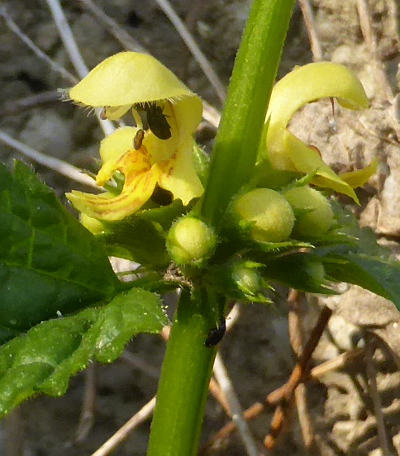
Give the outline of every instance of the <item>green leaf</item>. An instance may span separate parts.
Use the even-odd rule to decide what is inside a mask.
[[[336,255],[330,254],[325,258],[324,263],[327,274],[333,279],[338,281],[342,281],[358,285],[390,300],[400,309],[400,264],[389,258],[384,258],[371,256],[361,253],[355,253],[349,252]]]
[[[67,389],[70,377],[87,366],[90,361],[111,362],[120,355],[125,345],[133,335],[143,332],[157,333],[167,321],[159,299],[156,295],[138,288],[133,288],[129,291],[118,295],[107,305],[97,308],[88,308],[73,316],[50,320],[37,325],[25,334],[18,336],[0,348],[0,416],[3,416],[25,399],[39,392],[54,396],[63,395]]]
[[[16,161],[13,175],[0,163],[0,327],[5,329],[0,331],[0,342],[10,337],[11,333],[28,329],[40,321],[55,317],[58,312],[67,313],[75,311],[103,299],[111,299],[120,285],[104,251],[94,237],[61,205],[53,191],[40,181],[26,165]]]
[[[171,205],[155,208],[145,209],[120,222],[108,223],[104,223],[106,228],[105,233],[98,236],[109,254],[126,258],[146,266],[161,268],[166,266],[171,262],[166,249],[165,240],[167,232],[174,220],[182,214],[185,209],[180,200],[175,200]]]
[[[342,208],[338,204],[334,204],[335,215],[340,226],[333,235],[340,241],[333,245],[328,238],[325,246],[321,245],[312,251],[313,255],[319,257],[324,264],[327,275],[333,280],[346,282],[358,285],[390,300],[400,309],[400,265],[392,256],[391,252],[377,243],[374,233],[368,228],[360,228],[356,219],[350,212]],[[342,241],[339,240],[342,235]]]
[[[292,288],[308,292],[328,294],[335,294],[335,292],[326,286],[327,282],[322,259],[310,254],[301,252],[279,257],[269,262],[266,266],[264,272],[264,277],[268,280],[275,280]]]
[[[272,288],[262,279],[262,271],[264,265],[256,262],[243,260],[240,258],[235,258],[225,263],[213,265],[209,265],[205,274],[203,280],[207,287],[215,289],[221,294],[230,299],[239,300],[243,302],[253,302],[268,303],[272,302],[265,293]]]

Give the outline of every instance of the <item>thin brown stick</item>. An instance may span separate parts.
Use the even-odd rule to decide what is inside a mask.
[[[18,114],[27,110],[40,106],[52,104],[60,101],[60,94],[55,90],[51,90],[36,94],[14,100],[11,100],[4,103],[0,112],[0,117],[6,117]]]
[[[305,25],[310,44],[311,51],[313,55],[313,60],[318,61],[322,60],[323,55],[321,46],[320,42],[316,28],[313,14],[312,9],[308,0],[299,0],[299,5],[302,12],[303,18]]]
[[[309,364],[312,355],[332,314],[332,310],[327,307],[324,307],[321,312],[317,322],[313,329],[301,355],[298,362],[295,366],[289,379],[286,385],[285,399],[289,399],[293,393],[294,390],[308,372]]]
[[[255,418],[265,411],[268,408],[276,406],[285,398],[289,381],[267,395],[264,403],[258,402],[254,404],[244,411],[243,415],[246,420],[251,420]],[[325,363],[321,364],[322,368],[318,370],[319,365],[310,372],[313,372],[316,368],[316,374],[310,374],[310,378],[318,378],[318,374],[322,375],[333,369],[344,366],[345,362],[360,354],[357,350],[357,353],[347,357],[342,356],[338,357],[338,361],[332,360]],[[233,432],[236,430],[236,424],[232,421],[230,421],[221,428],[204,446],[201,451],[201,454],[205,454],[208,448],[212,447],[216,442],[226,438]],[[328,308],[324,308],[321,314],[317,324],[313,331],[307,344],[310,351],[310,343],[312,340],[316,347],[316,344],[319,340],[314,339],[318,336],[317,329],[322,333],[329,319],[331,312]],[[304,379],[307,379],[307,368],[304,373]],[[317,327],[322,324],[323,328],[319,328]],[[298,367],[297,363],[293,371]],[[320,320],[326,320],[326,323]]]
[[[38,57],[51,67],[52,70],[61,75],[64,79],[70,83],[75,84],[78,80],[75,76],[63,67],[53,60],[38,47],[19,27],[13,20],[6,10],[5,6],[0,6],[0,15],[4,20],[6,24],[13,33],[25,43],[34,53]]]
[[[288,321],[289,337],[292,349],[295,354],[297,359],[300,357],[303,350],[304,344],[304,337],[301,320],[302,318],[301,297],[302,297],[301,293],[297,290],[291,289],[289,293],[288,300],[289,308],[288,317]]]
[[[194,39],[192,35],[178,15],[176,13],[171,4],[168,0],[155,0],[158,5],[169,19],[188,48],[213,87],[220,100],[223,102],[226,96],[226,90],[224,85],[215,71],[211,64]]]
[[[147,53],[148,51],[139,43],[119,24],[113,19],[109,16],[98,6],[91,0],[79,0],[83,7],[94,16],[94,17],[125,49],[133,51]]]
[[[212,377],[210,380],[209,385],[209,391],[213,397],[214,397],[221,406],[228,417],[232,418],[232,414],[230,405],[228,401],[227,400],[225,393],[220,387],[216,380]]]
[[[342,368],[351,360],[360,356],[364,354],[365,351],[364,348],[355,348],[357,349],[350,350],[341,354],[335,358],[322,363],[312,369],[310,373],[310,379],[318,380],[322,376],[329,372]]]
[[[384,421],[384,417],[382,411],[382,403],[379,395],[376,378],[377,373],[374,366],[373,362],[373,358],[374,350],[373,344],[369,343],[366,348],[366,354],[365,358],[366,362],[366,371],[368,378],[368,388],[371,399],[373,404],[380,447],[382,451],[382,456],[391,456],[391,452],[389,448],[388,439]]]
[[[63,9],[59,0],[46,0],[48,6],[67,54],[75,70],[80,78],[84,78],[89,71],[84,61],[65,15]],[[99,124],[106,136],[110,134],[114,131],[114,127],[111,121],[101,118],[101,109],[96,108],[95,111]]]
[[[357,0],[357,8],[361,31],[372,58],[375,65],[375,70],[377,81],[375,82],[383,88],[385,96],[389,102],[393,100],[393,92],[389,82],[378,52],[377,41],[372,25],[371,16],[369,10],[368,5],[366,0]]]
[[[96,391],[96,371],[95,364],[93,363],[88,366],[88,367],[85,373],[85,379],[84,394],[83,403],[78,425],[75,436],[75,442],[79,443],[86,439],[93,425],[94,421],[95,413]]]
[[[253,436],[252,436],[246,420],[244,419],[242,409],[227,371],[222,360],[222,358],[219,353],[217,353],[214,364],[213,371],[220,387],[229,405],[232,419],[236,424],[239,434],[248,456],[258,456],[258,450]]]
[[[328,322],[332,312],[328,307],[324,307],[321,312],[317,322],[313,329],[301,355],[293,370],[289,379],[283,389],[283,396],[276,410],[272,420],[270,433],[266,437],[264,441],[266,448],[270,450],[274,448],[278,437],[284,425],[287,410],[289,410],[295,389],[304,379],[308,373],[311,356],[317,345]]]
[[[120,358],[122,360],[134,367],[141,370],[143,372],[148,376],[154,379],[159,379],[159,369],[149,363],[143,359],[137,356],[131,352],[126,349],[122,354]]]
[[[311,451],[315,445],[315,431],[314,426],[309,409],[308,405],[307,394],[307,388],[305,383],[300,383],[297,387],[295,391],[295,399],[297,411],[298,418],[302,435],[304,445],[307,451]]]
[[[295,352],[297,358],[299,357],[303,349],[304,343],[304,336],[302,324],[302,304],[301,306],[302,293],[292,289],[289,294],[288,300],[289,306],[289,313],[288,317],[289,325],[289,335],[293,351]],[[307,389],[306,384],[302,383],[297,386],[295,393],[295,400],[298,418],[305,448],[309,451],[314,446],[315,440],[315,433],[314,428],[307,404]]]
[[[395,97],[391,86],[387,76],[385,68],[378,50],[377,39],[373,29],[370,11],[366,0],[357,0],[357,9],[361,31],[367,46],[366,46],[370,53],[375,73],[376,87],[381,88],[385,99],[392,105],[392,115],[387,117],[391,126],[397,137],[397,140],[400,140],[400,129],[396,117],[398,114],[398,101]]]
[[[107,456],[116,448],[131,434],[133,430],[143,422],[147,420],[152,414],[155,406],[156,400],[155,396],[148,402],[134,415],[111,437],[99,448],[90,456]]]
[[[344,367],[351,360],[364,354],[364,348],[358,348],[344,353],[333,359],[320,364],[312,369],[308,379],[317,380],[322,376],[330,372]],[[283,395],[285,384],[269,394],[266,398],[264,403],[257,402],[244,411],[243,415],[246,420],[251,420],[256,418],[268,408],[276,405]],[[218,432],[207,445],[212,446],[214,442],[227,437],[230,433],[235,431],[236,425],[231,421],[222,428]]]
[[[82,184],[98,189],[98,187],[92,178],[85,174],[78,168],[64,161],[51,156],[46,155],[11,137],[0,129],[0,142],[4,143],[21,153],[28,158],[65,176]]]

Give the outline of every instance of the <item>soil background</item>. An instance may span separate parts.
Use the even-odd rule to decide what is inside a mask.
[[[323,59],[345,64],[358,74],[371,101],[371,109],[361,113],[342,109],[336,103],[334,114],[329,99],[308,105],[293,120],[291,130],[308,143],[316,146],[337,172],[359,169],[379,157],[379,171],[359,193],[361,205],[356,207],[343,200],[365,226],[372,227],[382,242],[397,254],[400,231],[400,162],[399,83],[398,66],[400,61],[399,6],[396,0],[314,0],[311,4]],[[335,312],[312,360],[316,365],[358,348],[372,347],[370,363],[367,350],[340,370],[329,371],[306,386],[307,407],[313,426],[314,445],[306,449],[295,409],[275,450],[276,455],[377,455],[400,454],[400,339],[398,333],[399,313],[390,302],[354,287],[341,286],[341,295],[330,299],[307,296],[302,299],[302,321],[305,337],[310,331],[323,304],[328,305]],[[111,365],[96,365],[96,404],[94,425],[80,443],[75,442],[84,391],[85,373],[72,378],[68,393],[63,398],[37,397],[23,404],[13,416],[0,423],[0,454],[8,456],[84,456],[92,453],[156,393],[157,376],[164,352],[164,342],[157,336],[140,335],[127,346],[129,355]],[[96,170],[97,145],[102,135],[95,118],[72,104],[60,102],[55,95],[57,88],[71,85],[29,50],[0,17],[0,129],[40,151],[86,169]],[[241,306],[241,318],[221,343],[221,351],[243,408],[251,406],[287,380],[295,361],[289,340],[287,290],[279,289],[274,307],[257,305]],[[171,69],[192,89],[219,110],[222,103],[174,28],[153,0],[95,0],[97,5],[131,35],[137,42]],[[228,84],[237,48],[250,5],[249,0],[172,0],[172,5],[188,26],[224,84]],[[44,0],[12,0],[1,2],[0,6],[37,45],[59,64],[74,72]],[[106,57],[124,48],[87,9],[84,1],[72,0],[61,2],[86,64],[90,69]],[[278,77],[284,75],[295,66],[310,62],[319,56],[312,52],[300,8],[296,5]],[[144,423],[113,453],[117,456],[145,456],[150,423]],[[203,444],[229,420],[215,399],[209,399],[202,437]],[[34,168],[65,202],[64,192],[78,187],[75,183],[44,167],[33,164]],[[247,454],[240,440],[235,433],[208,454],[238,456]],[[266,454],[261,444],[268,430],[273,410],[268,410],[249,425],[260,447],[260,454]],[[210,150],[216,130],[204,121],[198,133],[198,141]],[[22,110],[16,101],[45,92],[51,94],[46,102]],[[0,149],[1,160],[11,165],[13,158],[27,159],[3,144]],[[372,376],[376,379],[381,412],[378,417],[371,394]],[[24,444],[20,453],[7,453],[11,440]],[[377,423],[382,418],[386,437],[378,436]]]

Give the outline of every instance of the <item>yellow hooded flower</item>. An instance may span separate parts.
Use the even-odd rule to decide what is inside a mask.
[[[131,108],[137,127],[121,127],[101,142],[100,153],[102,165],[96,179],[97,185],[104,186],[117,170],[124,175],[125,179],[123,188],[120,194],[115,196],[108,192],[98,195],[74,191],[67,196],[76,208],[88,216],[103,220],[120,220],[138,210],[151,196],[157,184],[161,187],[171,192],[174,198],[180,198],[185,206],[194,198],[201,196],[203,188],[194,168],[192,153],[194,143],[193,134],[201,119],[202,105],[200,98],[192,92],[165,67],[152,56],[133,52],[122,52],[107,59],[94,68],[83,80],[70,90],[69,95],[74,102],[93,107],[103,107],[103,117],[114,120],[125,114]]]
[[[302,142],[287,129],[290,120],[296,111],[307,103],[326,97],[335,97],[342,106],[351,109],[362,109],[368,107],[368,100],[360,82],[351,71],[342,65],[328,62],[319,62],[310,64],[297,68],[279,81],[273,89],[266,119],[268,126],[266,137],[267,158],[274,169],[298,172],[306,174],[316,174],[311,183],[319,186],[329,188],[349,196],[358,203],[357,197],[352,187],[361,185],[376,171],[376,164],[361,171],[357,178],[357,172],[339,177],[322,159],[317,149]]]

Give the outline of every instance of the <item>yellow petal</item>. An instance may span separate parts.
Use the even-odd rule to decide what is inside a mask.
[[[178,100],[184,97],[192,97],[196,96],[167,68],[151,55],[134,52],[121,52],[106,59],[95,67],[87,76],[69,91],[69,95],[72,100],[92,107],[110,107],[130,105],[152,101],[163,100]]]
[[[337,192],[345,194],[353,199],[358,204],[358,199],[352,187],[334,172],[322,159],[318,152],[314,149],[305,145],[303,142],[286,130],[284,135],[285,139],[284,143],[285,147],[288,152],[287,156],[291,161],[296,170],[305,174],[310,174],[315,172],[316,175],[311,182],[318,186],[331,189]]]
[[[190,136],[185,143],[181,144],[179,151],[176,154],[170,161],[161,163],[159,165],[160,172],[159,177],[158,184],[163,188],[170,191],[173,195],[175,199],[181,199],[183,204],[186,205],[194,198],[201,196],[203,192],[203,187],[195,171],[192,155],[192,151],[194,143],[193,139]]]
[[[126,114],[131,107],[132,106],[128,104],[128,105],[117,106],[113,107],[109,106],[104,107],[104,117],[110,120],[117,120],[121,118],[122,116]]]
[[[360,109],[368,107],[368,101],[361,83],[352,71],[341,65],[328,62],[319,62],[310,64],[297,68],[279,81],[273,89],[266,119],[268,126],[266,137],[266,155],[262,149],[260,158],[267,157],[273,167],[280,170],[308,173],[316,172],[316,176],[313,181],[314,184],[334,189],[351,197],[357,202],[357,198],[351,186],[334,173],[323,161],[317,152],[303,143],[287,130],[287,126],[294,113],[306,103],[325,97],[337,97],[340,104],[351,109]]]
[[[323,98],[332,97],[337,98],[340,104],[349,109],[363,109],[367,108],[369,103],[362,85],[355,74],[350,70],[342,65],[330,62],[317,62],[295,68],[292,72],[289,73],[274,86],[272,93],[268,111],[267,118],[270,116],[270,127],[277,123],[282,127],[286,127],[295,112],[305,104]]]
[[[67,198],[69,199],[76,209],[90,217],[102,220],[113,221],[121,220],[137,211],[151,196],[154,190],[158,177],[158,170],[152,169],[138,174],[125,185],[121,194],[115,197],[110,197],[110,193],[105,193],[98,195],[94,195],[76,191],[66,194]]]
[[[179,103],[174,103],[172,106],[176,117],[176,121],[178,129],[179,139],[185,141],[186,137],[194,133],[202,118],[202,102],[200,98],[196,97],[190,97],[182,99]]]
[[[100,150],[100,154],[103,164],[96,178],[96,183],[101,186],[105,184],[112,176],[118,167],[118,163],[120,159],[125,153],[133,148],[133,140],[137,131],[137,128],[131,127],[124,127],[116,130],[101,141]]]
[[[363,185],[368,181],[370,177],[376,173],[378,166],[378,160],[374,159],[368,166],[360,170],[344,173],[340,175],[341,179],[346,182],[353,188],[357,188]]]

